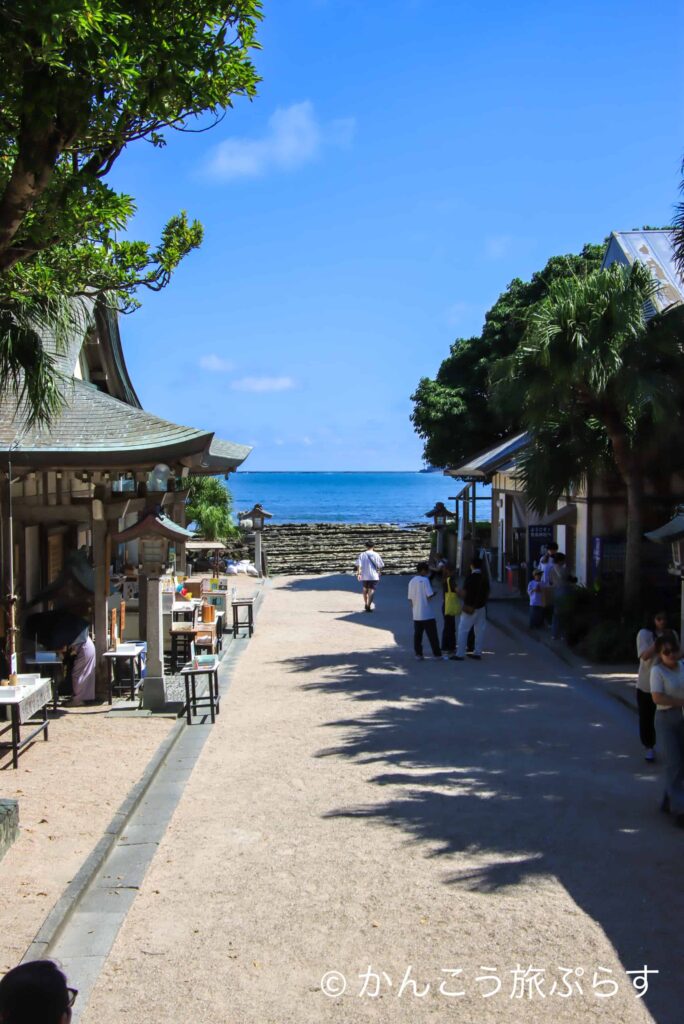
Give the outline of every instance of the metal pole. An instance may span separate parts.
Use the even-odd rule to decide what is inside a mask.
[[[18,447],[18,442],[15,438],[8,451],[8,535],[9,551],[8,555],[9,577],[8,614],[8,655],[10,679],[14,683],[17,670],[16,637],[16,596],[14,586],[14,558],[13,525],[12,482],[12,473],[11,452]]]

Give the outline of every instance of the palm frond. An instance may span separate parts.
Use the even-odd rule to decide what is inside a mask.
[[[69,378],[59,367],[58,362],[74,332],[82,336],[91,317],[88,307],[78,300],[43,299],[34,297],[31,301],[23,300],[0,307],[0,395],[9,396],[16,402],[19,414],[25,428],[36,426],[48,427],[67,401],[67,385]]]

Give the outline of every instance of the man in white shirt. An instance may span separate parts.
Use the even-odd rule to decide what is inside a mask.
[[[410,581],[408,587],[408,599],[411,604],[414,624],[414,651],[417,660],[423,660],[422,640],[424,632],[427,636],[434,656],[438,660],[447,660],[447,656],[443,655],[439,643],[434,606],[435,593],[429,579],[429,566],[427,562],[422,562],[417,565],[417,574]]]
[[[356,561],[357,575],[359,580],[362,584],[364,603],[364,611],[369,613],[373,611],[372,605],[374,600],[376,586],[380,578],[380,572],[384,567],[384,563],[380,555],[373,550],[374,546],[373,541],[369,540],[365,543],[366,550],[360,554]]]
[[[555,556],[559,549],[558,545],[554,540],[548,544],[545,552],[539,559],[538,567],[542,573],[542,579],[545,607],[545,620],[548,624],[552,623],[554,595],[553,588],[554,582],[553,578],[555,566],[554,560]]]
[[[546,587],[552,586],[552,576],[554,569],[554,558],[559,549],[558,543],[551,541],[547,547],[545,552],[539,559],[538,567],[542,573],[542,584]]]

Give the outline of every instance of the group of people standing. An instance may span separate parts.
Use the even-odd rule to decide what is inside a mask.
[[[414,627],[414,652],[417,660],[423,660],[423,634],[427,635],[433,655],[437,659],[461,661],[465,659],[468,639],[472,630],[473,640],[473,649],[469,656],[477,660],[481,660],[486,626],[486,606],[489,595],[489,581],[482,559],[474,556],[469,573],[460,587],[453,566],[448,560],[442,562],[434,579],[430,580],[430,567],[428,561],[417,564],[416,575],[409,581],[408,598],[411,605]],[[443,619],[441,645],[439,640],[436,621],[436,608],[440,594]]]
[[[458,582],[453,564],[443,559],[434,572],[427,561],[419,562],[408,586],[408,597],[411,607],[414,629],[414,652],[417,660],[423,660],[423,636],[427,637],[434,659],[464,661],[467,652],[476,660],[481,660],[486,626],[486,606],[490,589],[488,576],[481,558],[475,557],[461,587]],[[380,555],[374,551],[374,543],[370,539],[356,561],[357,576],[362,586],[365,613],[372,612],[376,589],[384,563]],[[441,607],[443,619],[441,644],[437,626],[437,609]],[[466,650],[471,639],[472,650]]]
[[[528,583],[529,611],[529,629],[542,629],[548,622],[551,627],[552,639],[561,639],[562,625],[561,615],[562,601],[576,580],[569,572],[566,555],[560,551],[557,542],[551,542],[540,558],[532,574],[532,580]]]
[[[684,828],[684,667],[679,637],[675,631],[668,628],[668,619],[666,611],[658,611],[647,626],[638,632],[636,642],[639,665],[636,688],[640,739],[645,751],[646,761],[654,762],[656,742],[662,751],[664,762],[665,785],[661,808],[665,812],[673,815],[677,825]]]

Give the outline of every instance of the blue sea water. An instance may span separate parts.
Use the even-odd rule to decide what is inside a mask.
[[[239,472],[231,475],[226,485],[233,496],[234,512],[248,510],[258,501],[273,515],[272,523],[338,522],[343,523],[388,523],[401,524],[427,522],[425,515],[440,499],[451,510],[455,504],[449,497],[458,494],[464,485],[439,473],[399,472]],[[490,498],[481,498],[478,486],[478,519],[489,520],[491,513]],[[482,486],[482,496],[489,494],[489,488]]]

